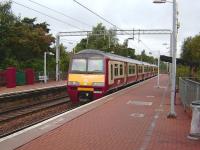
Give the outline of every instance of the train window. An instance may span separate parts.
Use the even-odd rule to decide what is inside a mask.
[[[99,59],[100,60],[96,59],[88,59],[88,72],[103,72],[103,60]]]
[[[135,70],[135,65],[129,65],[129,74],[135,74],[136,68]]]
[[[131,65],[129,65],[129,74],[131,74]]]
[[[135,65],[131,67],[133,67],[133,74],[135,74]]]
[[[120,75],[123,75],[123,66],[124,65],[120,64]]]
[[[115,76],[118,76],[118,64],[115,64],[115,66],[114,70]]]
[[[111,80],[113,80],[113,65],[111,63]]]
[[[144,66],[144,72],[148,72],[148,70],[147,66]]]
[[[74,71],[82,72],[86,72],[86,59],[73,59],[72,62],[72,66],[71,70]]]

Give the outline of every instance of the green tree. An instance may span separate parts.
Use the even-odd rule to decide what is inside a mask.
[[[116,54],[126,57],[135,58],[135,50],[130,48],[128,48],[128,40],[125,40],[123,44],[122,45],[118,43],[118,40],[116,36],[116,31],[113,29],[106,29],[106,28],[102,23],[98,23],[96,27],[93,27],[92,32],[92,34],[88,35],[88,38],[85,38],[80,41],[81,42],[77,44],[75,48],[76,52],[80,51],[84,49],[96,49],[101,50],[107,52],[113,52]],[[97,35],[100,34],[102,35]]]
[[[16,66],[18,70],[19,69],[22,69],[27,67],[31,67],[35,69],[35,70],[39,70],[43,68],[42,67],[41,63],[43,59],[43,55],[45,51],[52,51],[52,48],[50,47],[54,41],[54,37],[50,34],[49,33],[48,24],[44,22],[42,23],[35,23],[36,19],[37,18],[24,18],[22,19],[14,15],[11,10],[11,2],[1,2],[0,5],[0,55],[0,66],[1,68],[5,68],[9,66]]]
[[[60,67],[61,71],[66,73],[68,70],[70,57],[69,53],[66,52],[66,49],[63,45],[62,43],[60,46],[60,59],[61,63]]]
[[[77,52],[79,51],[87,48],[88,49],[96,49],[105,50],[109,48],[109,42],[111,47],[112,46],[113,46],[117,39],[113,37],[115,37],[115,32],[110,29],[111,30],[107,30],[105,26],[102,25],[102,23],[98,23],[96,27],[93,27],[92,32],[92,34],[88,35],[88,37],[81,40],[80,43],[77,44],[75,48]],[[103,35],[98,35],[98,34],[102,34]]]
[[[9,31],[10,33],[10,26],[13,26],[14,22],[17,20],[15,16],[13,14],[11,10],[11,2],[0,2],[0,68],[2,63],[3,65],[4,61],[5,61],[12,64],[13,61],[12,61],[10,57],[8,57],[9,55],[10,49],[7,49],[6,51],[6,46],[5,46],[7,42],[8,36]]]
[[[156,64],[157,63],[157,59],[156,59],[152,56],[150,56],[146,55],[146,53],[144,49],[141,53],[141,55],[137,55],[136,59],[140,60],[141,61],[147,62],[152,64]]]
[[[182,47],[181,58],[187,62],[199,64],[200,62],[200,35],[197,35],[193,37],[189,37],[184,40]],[[197,74],[198,69],[197,65],[194,65],[190,67],[191,76],[195,76],[196,72]]]

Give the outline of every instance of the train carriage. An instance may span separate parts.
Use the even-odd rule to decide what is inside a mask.
[[[75,103],[81,101],[85,101],[97,99],[103,96],[110,91],[118,88],[144,79],[144,73],[143,62],[113,54],[107,53],[97,50],[87,49],[80,52],[74,55],[71,60],[68,75],[68,83],[67,88],[70,99]]]

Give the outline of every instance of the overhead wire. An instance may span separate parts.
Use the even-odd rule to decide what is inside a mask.
[[[75,2],[79,5],[86,9],[92,13],[106,22],[111,25],[115,28],[118,28],[119,30],[123,30],[117,26],[106,19],[92,10],[82,4],[76,0],[72,0]],[[143,43],[145,42],[140,41],[142,42],[144,46],[148,48],[149,50],[148,46],[145,46],[147,45]]]
[[[114,27],[118,27],[106,19],[95,12],[90,9],[79,2],[75,0],[72,0],[75,2],[79,5],[86,9],[92,13],[100,18]]]
[[[27,0],[30,1],[32,3],[33,3],[47,9],[52,11],[63,16],[72,20],[80,23],[89,27],[93,27],[92,26],[75,18],[65,14],[61,12],[46,6],[40,3],[36,2],[32,0]]]
[[[67,22],[66,22],[54,17],[42,12],[27,6],[17,2],[13,0],[12,1],[12,2],[23,7],[27,8],[28,9],[36,12],[43,15],[55,20],[64,24],[68,24],[67,25],[77,29],[82,30],[82,29],[78,27]]]

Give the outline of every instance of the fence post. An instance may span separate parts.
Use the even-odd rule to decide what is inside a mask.
[[[197,94],[196,95],[196,100],[200,100],[199,93],[199,85],[197,83],[196,88],[197,86],[196,91]]]

